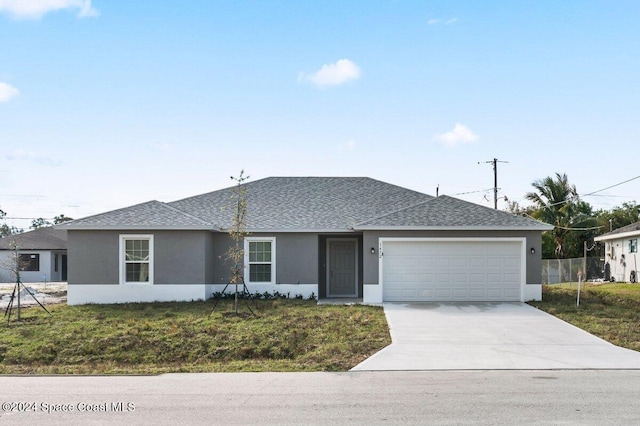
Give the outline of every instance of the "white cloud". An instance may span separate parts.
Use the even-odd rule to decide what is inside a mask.
[[[354,80],[360,78],[361,70],[357,65],[348,59],[341,59],[332,64],[326,64],[321,67],[321,69],[313,73],[309,74],[300,73],[298,79],[299,82],[308,81],[319,87],[338,85],[345,83],[350,80]]]
[[[9,14],[16,18],[29,19],[38,19],[49,12],[67,9],[79,9],[78,14],[79,17],[87,17],[98,16],[98,11],[92,7],[91,0],[0,0],[0,12],[4,12]]]
[[[8,161],[29,161],[35,162],[41,165],[55,167],[59,166],[60,162],[57,160],[44,154],[20,149],[17,149],[10,152],[5,155],[5,159]]]
[[[444,25],[450,25],[455,23],[458,22],[458,18],[454,17],[454,18],[447,19],[433,18],[428,20],[427,23],[429,26],[441,24]]]
[[[442,134],[436,135],[433,138],[434,141],[444,145],[452,147],[461,144],[472,143],[478,140],[478,136],[474,133],[466,126],[460,123],[456,123],[453,130]]]
[[[0,82],[0,103],[9,101],[13,97],[18,95],[19,93],[18,89],[8,84],[9,83]]]

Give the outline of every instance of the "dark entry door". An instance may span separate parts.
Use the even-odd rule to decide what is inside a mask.
[[[356,271],[357,259],[357,239],[335,239],[333,240],[328,240],[327,296],[328,297],[357,297],[357,275]]]
[[[67,281],[67,255],[62,255],[61,258],[62,256],[61,280],[63,281]]]

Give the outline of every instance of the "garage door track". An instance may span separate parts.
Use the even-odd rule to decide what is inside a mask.
[[[353,368],[352,371],[406,370],[427,370],[574,369],[640,369],[640,353],[613,345],[538,309],[523,303],[384,303],[384,309],[389,325],[393,343]]]

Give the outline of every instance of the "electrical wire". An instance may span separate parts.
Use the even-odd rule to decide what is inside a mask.
[[[491,191],[493,191],[493,188],[489,188],[489,189],[473,191],[457,193],[451,195],[455,196],[460,195],[464,195],[478,193],[485,193]]]
[[[579,195],[566,200],[564,200],[554,203],[541,206],[538,208],[548,208],[574,201],[577,198],[591,196],[600,192],[619,186],[632,181],[640,178],[640,174],[639,176],[634,177],[599,190],[595,191],[585,194]],[[601,196],[603,195],[598,195]]]
[[[624,181],[610,186],[587,194],[581,195],[584,196],[590,196],[599,192],[605,191],[605,190],[613,188],[624,184],[640,178],[640,174],[639,176],[634,177]]]

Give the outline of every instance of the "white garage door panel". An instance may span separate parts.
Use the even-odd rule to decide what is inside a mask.
[[[383,241],[382,274],[383,295],[384,301],[521,301],[521,282],[523,274],[522,246],[520,241],[417,241]]]

